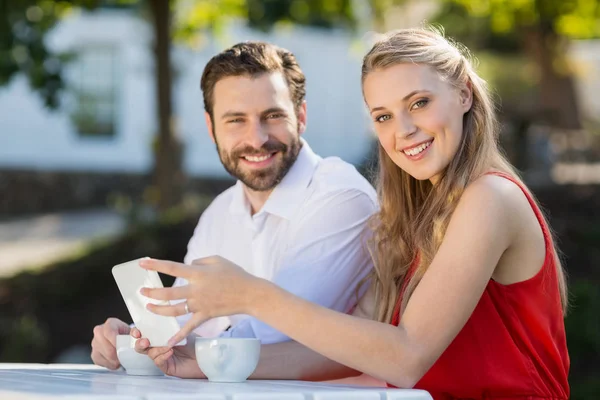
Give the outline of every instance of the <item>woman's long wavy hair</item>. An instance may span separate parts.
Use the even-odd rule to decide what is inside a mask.
[[[403,63],[412,63],[429,66],[435,70],[443,80],[458,90],[469,83],[472,89],[472,108],[464,115],[462,140],[455,156],[445,170],[435,188],[429,180],[417,180],[397,166],[379,144],[379,170],[376,180],[380,203],[380,212],[372,218],[374,233],[370,248],[375,266],[370,282],[375,285],[376,305],[374,318],[383,322],[390,322],[401,290],[405,288],[400,309],[402,313],[411,295],[432,261],[443,239],[450,219],[466,187],[477,178],[492,170],[504,172],[518,179],[517,173],[501,152],[497,143],[498,127],[494,104],[485,81],[479,77],[473,69],[468,49],[445,38],[442,33],[430,28],[416,28],[392,31],[381,38],[364,57],[362,69],[362,84],[369,73]],[[557,256],[558,275],[562,302],[565,309],[567,301],[565,276]],[[412,275],[410,271],[412,263],[416,263]]]

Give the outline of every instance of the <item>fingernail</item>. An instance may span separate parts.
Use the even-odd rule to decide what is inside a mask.
[[[172,339],[169,339],[168,343],[167,343],[169,347],[173,347],[176,343],[175,338],[170,338]]]

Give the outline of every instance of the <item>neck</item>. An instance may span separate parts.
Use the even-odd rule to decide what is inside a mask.
[[[441,177],[441,173],[431,177],[429,180],[432,184],[434,186],[436,186],[439,181],[440,181]]]
[[[251,215],[255,214],[263,207],[273,190],[273,189],[268,190],[264,191],[256,191],[251,189],[245,185],[243,185],[245,195],[249,202],[251,207]]]

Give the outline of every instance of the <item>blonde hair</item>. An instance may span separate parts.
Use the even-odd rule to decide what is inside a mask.
[[[479,77],[473,69],[468,49],[445,38],[442,33],[430,28],[414,28],[389,32],[376,42],[364,58],[362,69],[362,84],[369,73],[402,63],[412,63],[429,66],[435,70],[442,80],[459,89],[470,83],[473,97],[471,109],[464,115],[462,139],[456,154],[433,189],[433,185],[427,180],[419,181],[397,166],[379,144],[379,170],[376,178],[381,210],[373,218],[374,232],[371,249],[375,267],[370,280],[375,286],[376,302],[374,319],[384,322],[390,322],[401,290],[405,287],[400,312],[404,310],[408,300],[432,261],[443,239],[452,214],[466,187],[477,178],[492,170],[504,172],[519,180],[517,173],[501,152],[497,143],[498,127],[494,105],[485,81]],[[557,257],[560,293],[564,309],[567,303],[566,282],[562,267]],[[416,263],[414,273],[410,274],[412,263]]]

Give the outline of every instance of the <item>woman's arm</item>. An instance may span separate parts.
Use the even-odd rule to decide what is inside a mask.
[[[262,345],[260,360],[256,370],[252,375],[250,379],[285,379],[317,381],[341,379],[360,375],[360,372],[332,360],[318,353],[295,341],[289,341],[281,343]],[[356,317],[370,319],[374,311],[374,291],[370,288],[362,298],[360,302],[351,314]]]
[[[302,300],[265,281],[261,281],[264,296],[249,309],[255,316],[323,355],[340,363],[401,387],[412,387],[439,357],[466,323],[478,302],[501,256],[510,244],[516,216],[506,212],[512,191],[494,179],[485,179],[475,183],[465,193],[453,216],[439,251],[409,302],[398,327],[336,313]]]
[[[267,281],[250,276],[229,261],[216,257],[208,258],[191,267],[160,261],[142,261],[141,266],[172,275],[186,277],[190,283],[187,289],[178,291],[172,288],[144,290],[143,294],[151,298],[169,300],[203,295],[190,308],[195,313],[191,321],[172,341],[177,342],[197,324],[210,317],[240,313],[250,314],[318,353],[338,363],[400,387],[412,387],[440,356],[462,328],[474,310],[503,253],[511,245],[522,215],[514,211],[515,191],[507,187],[504,179],[486,175],[474,183],[465,191],[452,217],[443,242],[432,263],[408,303],[398,327],[335,312],[296,297]],[[165,315],[178,315],[184,312],[182,306],[148,306],[152,311]]]
[[[261,354],[259,363],[255,371],[249,379],[267,379],[272,380],[285,379],[315,381],[319,381],[339,379],[359,375],[359,372],[329,359],[299,343],[294,341],[287,341],[287,342],[265,345],[261,346]]]

